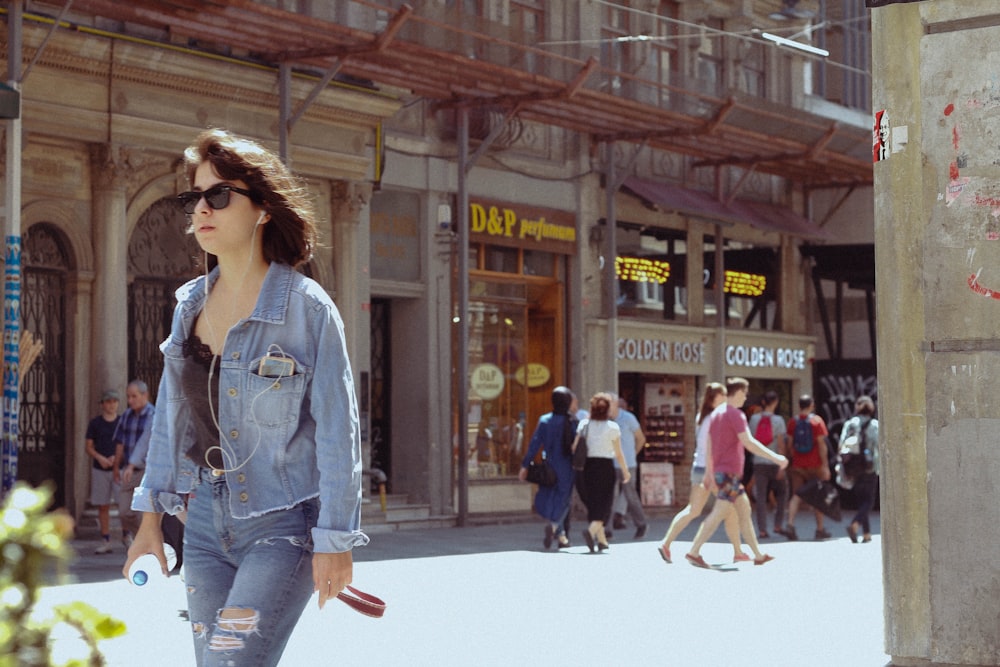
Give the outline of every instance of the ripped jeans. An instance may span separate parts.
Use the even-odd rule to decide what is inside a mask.
[[[184,573],[197,665],[203,667],[277,665],[286,644],[313,590],[311,528],[315,526],[318,513],[318,500],[307,501],[287,510],[277,511],[249,519],[234,519],[229,510],[229,491],[223,478],[203,474],[189,501],[184,543]]]

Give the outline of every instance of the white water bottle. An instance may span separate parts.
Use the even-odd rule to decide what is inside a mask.
[[[135,560],[129,569],[128,576],[131,583],[137,586],[144,586],[154,580],[160,580],[164,579],[159,561],[153,553],[147,553]],[[173,570],[176,565],[176,554],[173,548],[168,544],[164,544],[163,547],[167,562],[168,572]]]

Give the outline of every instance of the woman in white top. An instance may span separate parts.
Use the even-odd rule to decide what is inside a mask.
[[[720,406],[726,405],[727,391],[725,385],[712,381],[706,387],[697,422],[696,447],[690,478],[691,488],[688,505],[675,516],[663,541],[657,549],[662,559],[667,563],[671,563],[670,546],[683,529],[693,520],[700,515],[711,493],[703,484],[706,467],[706,447],[708,435],[709,415]],[[743,553],[741,548],[739,527],[737,518],[734,513],[724,521],[725,532],[734,548],[734,562],[749,560],[749,556]]]
[[[578,428],[578,436],[573,446],[574,452],[582,434],[586,433],[587,459],[581,476],[580,495],[587,508],[589,527],[582,533],[591,552],[595,552],[595,545],[601,552],[609,547],[604,529],[604,522],[610,515],[614,494],[616,476],[613,459],[617,459],[623,474],[623,483],[628,483],[630,475],[621,446],[621,433],[618,424],[610,419],[611,394],[599,392],[590,399],[590,418],[582,420]]]

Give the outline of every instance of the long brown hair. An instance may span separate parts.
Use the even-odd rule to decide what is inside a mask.
[[[715,409],[715,400],[719,395],[727,396],[727,390],[725,386],[717,382],[711,382],[706,386],[697,421],[698,425]]]
[[[193,183],[198,164],[208,161],[219,177],[228,181],[243,181],[254,196],[254,201],[262,206],[271,218],[263,227],[263,258],[268,262],[277,262],[296,267],[310,260],[317,241],[315,214],[310,198],[302,182],[291,173],[278,156],[252,140],[236,136],[222,129],[208,129],[199,134],[194,143],[184,151],[185,169],[189,182]]]

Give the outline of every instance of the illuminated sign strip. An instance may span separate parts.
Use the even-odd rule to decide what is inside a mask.
[[[634,257],[626,257],[618,256],[616,260],[616,276],[621,280],[644,283],[655,283],[662,284],[666,283],[670,275],[670,266],[668,262],[646,258]]]

